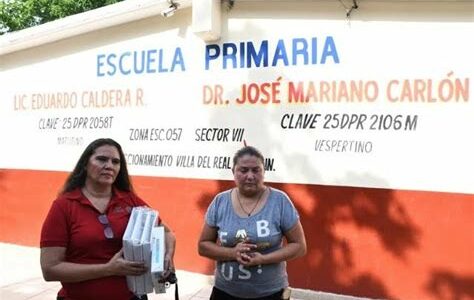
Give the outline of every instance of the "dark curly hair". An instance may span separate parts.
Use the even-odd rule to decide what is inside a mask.
[[[125,157],[120,144],[109,138],[101,138],[95,140],[88,145],[80,157],[73,170],[67,179],[62,189],[61,193],[63,193],[71,191],[78,187],[83,187],[87,176],[86,168],[90,158],[94,153],[96,149],[102,146],[107,145],[116,147],[120,156],[120,170],[113,184],[113,186],[122,191],[133,191],[133,187],[130,180],[127,168]]]

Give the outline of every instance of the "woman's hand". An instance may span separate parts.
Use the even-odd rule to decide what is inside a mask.
[[[174,258],[175,249],[176,245],[176,238],[174,234],[169,228],[169,227],[162,223],[162,226],[164,226],[165,232],[165,247],[164,266],[164,270],[161,276],[163,278],[167,278],[170,274],[170,273],[175,271]]]
[[[251,243],[243,242],[242,242],[235,245],[233,251],[234,249],[234,256],[237,262],[238,262],[243,265],[247,265],[248,262],[251,258],[252,253],[257,247],[257,245]]]
[[[239,261],[240,264],[247,267],[265,264],[264,255],[259,252],[250,252],[242,255],[242,260],[241,262]]]
[[[167,253],[164,258],[164,270],[161,276],[163,278],[167,278],[170,274],[170,273],[175,271],[174,263],[172,257]]]
[[[129,275],[136,276],[144,274],[147,270],[144,262],[128,261],[123,258],[123,248],[113,256],[106,265],[109,271],[110,275],[125,276]]]
[[[281,248],[275,251],[262,254],[256,251],[252,252],[242,253],[240,263],[245,266],[251,266],[278,263],[292,259],[302,256],[306,254],[306,243],[303,230],[300,222],[298,221],[291,229],[284,233],[287,243]]]

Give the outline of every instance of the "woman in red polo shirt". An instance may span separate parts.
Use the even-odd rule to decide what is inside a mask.
[[[122,253],[122,239],[132,208],[136,206],[149,206],[141,199],[135,195],[128,173],[124,155],[120,145],[112,139],[97,139],[87,146],[67,180],[58,198],[54,201],[44,222],[41,234],[41,267],[45,281],[61,281],[62,287],[57,298],[63,300],[120,300],[147,299],[145,294],[141,299],[129,291],[125,275],[140,275],[147,271],[144,263],[124,260]],[[165,228],[166,240],[165,269],[174,270],[173,260],[175,244],[175,235],[162,223]]]

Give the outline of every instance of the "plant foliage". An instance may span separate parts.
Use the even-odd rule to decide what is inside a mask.
[[[94,9],[107,5],[122,1],[124,0],[0,0],[0,34],[3,34],[7,32],[16,31],[48,22],[68,16]]]

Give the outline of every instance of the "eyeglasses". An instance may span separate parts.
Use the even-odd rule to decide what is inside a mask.
[[[114,238],[114,234],[108,220],[107,216],[104,214],[102,214],[98,216],[99,223],[100,222],[104,227],[104,234],[107,239],[111,239]]]

